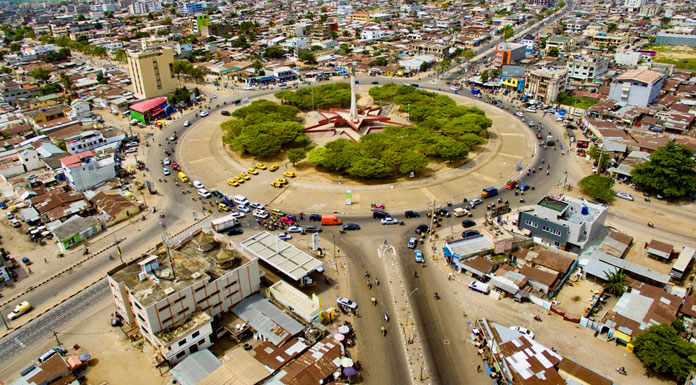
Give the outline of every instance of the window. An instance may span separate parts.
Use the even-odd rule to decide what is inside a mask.
[[[163,306],[159,309],[160,311],[168,309],[170,306],[170,304],[167,304]]]
[[[179,353],[176,356],[177,359],[184,357],[186,353],[187,352],[183,351]]]
[[[198,344],[199,346],[204,344],[205,342],[205,338],[201,339],[199,342],[198,340]]]
[[[197,331],[192,334],[192,338],[195,338],[200,335],[200,331]]]
[[[525,223],[525,225],[535,228],[538,228],[538,224],[537,223],[530,220],[526,220]]]
[[[179,341],[178,346],[182,346],[186,344],[187,340],[186,342],[186,338],[182,339],[184,340]]]
[[[205,287],[205,285],[202,286],[196,289],[195,290],[196,293],[204,289]]]
[[[165,324],[171,321],[172,319],[171,315],[170,317],[168,317],[164,319],[161,322],[163,323],[161,324]]]

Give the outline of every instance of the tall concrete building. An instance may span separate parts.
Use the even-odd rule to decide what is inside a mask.
[[[128,68],[130,73],[133,86],[133,91],[136,96],[147,99],[159,96],[164,96],[174,91],[177,86],[177,82],[173,75],[172,68],[174,58],[172,48],[167,48],[163,47],[156,50],[150,50],[138,52],[128,51]]]

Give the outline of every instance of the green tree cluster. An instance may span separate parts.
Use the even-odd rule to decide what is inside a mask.
[[[679,383],[683,383],[692,371],[696,370],[696,345],[680,337],[675,329],[666,324],[652,326],[639,334],[631,341],[634,346],[634,352],[643,363],[647,367],[660,374],[671,378]]]
[[[67,48],[62,48],[58,51],[51,51],[46,53],[41,59],[43,62],[50,63],[57,62],[65,60],[71,56],[71,51]]]
[[[372,87],[369,93],[376,101],[386,101],[391,100],[402,107],[407,106],[413,126],[388,126],[380,133],[373,133],[362,136],[358,143],[347,139],[339,139],[312,150],[307,157],[310,163],[328,170],[362,178],[383,178],[416,173],[428,166],[430,157],[444,159],[450,161],[465,158],[472,147],[482,143],[483,139],[480,135],[484,129],[488,128],[493,124],[479,109],[456,105],[449,97],[416,89],[412,87],[389,83],[381,87]]]
[[[71,50],[76,50],[80,52],[85,55],[92,56],[104,56],[107,52],[105,48],[103,47],[91,45],[88,42],[87,38],[82,36],[78,37],[78,40],[73,40],[66,36],[62,36],[54,40],[56,44],[61,47],[70,49]]]
[[[43,82],[47,81],[50,77],[52,71],[50,67],[47,67],[41,66],[34,69],[30,70],[30,74],[34,79],[38,81]]]
[[[172,71],[177,77],[181,83],[181,74],[185,78],[191,80],[195,80],[196,82],[204,80],[206,72],[200,68],[194,67],[192,63],[186,60],[174,60],[172,67]]]
[[[311,52],[306,50],[302,50],[298,55],[299,60],[300,60],[306,64],[317,64],[317,61],[315,55]]]
[[[319,86],[303,88],[296,91],[281,91],[275,94],[275,97],[279,99],[283,104],[287,104],[298,108],[303,111],[309,111],[313,109],[345,108],[350,106],[350,85],[346,83],[333,83]]]
[[[283,149],[304,147],[310,144],[310,140],[304,133],[304,127],[297,120],[298,108],[293,106],[279,104],[265,100],[259,100],[246,107],[237,110],[232,114],[236,119],[229,120],[221,124],[221,128],[226,132],[223,138],[223,142],[230,145],[235,150],[261,158],[268,158],[279,154]]]
[[[595,174],[586,177],[579,181],[578,185],[585,193],[593,198],[606,203],[611,202],[613,199],[615,194],[612,188],[615,182],[613,178]]]
[[[284,49],[279,46],[271,46],[267,48],[266,49],[262,56],[267,59],[279,59],[283,57],[286,53]]]
[[[696,164],[694,158],[694,151],[684,145],[672,142],[668,142],[665,146],[659,147],[650,157],[649,161],[635,165],[631,172],[632,182],[639,186],[650,191],[658,193],[670,198],[676,198],[688,196],[692,194],[696,191],[696,171],[694,171]]]
[[[185,86],[176,89],[173,94],[168,97],[167,100],[168,104],[175,106],[183,102],[186,106],[190,105],[190,99],[191,93]]]

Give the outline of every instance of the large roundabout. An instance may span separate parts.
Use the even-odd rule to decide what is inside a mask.
[[[522,121],[506,111],[475,99],[448,93],[458,104],[480,108],[494,123],[487,131],[488,140],[471,153],[467,161],[455,168],[442,167],[436,172],[421,178],[404,178],[386,183],[362,183],[332,175],[321,177],[309,166],[298,165],[297,169],[287,162],[281,163],[279,172],[262,171],[238,187],[228,186],[226,182],[230,177],[244,172],[255,164],[256,160],[250,157],[245,158],[232,153],[223,145],[220,124],[229,119],[220,114],[223,109],[231,112],[238,107],[223,106],[192,125],[182,136],[177,148],[177,160],[191,179],[199,180],[209,189],[216,189],[227,195],[240,194],[273,207],[279,207],[287,210],[355,214],[369,210],[371,203],[381,202],[391,209],[423,208],[432,202],[460,201],[464,198],[478,196],[482,188],[489,186],[501,187],[507,180],[517,178],[534,160],[535,140],[531,131]],[[288,186],[280,190],[273,187],[269,184],[284,171],[295,171],[297,175]],[[370,86],[360,85],[357,92],[366,94]],[[346,194],[351,191],[351,205],[346,204]],[[259,98],[274,99],[271,94]]]

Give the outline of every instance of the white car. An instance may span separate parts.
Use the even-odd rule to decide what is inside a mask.
[[[253,211],[253,216],[260,219],[264,219],[268,217],[269,216],[268,212],[265,211],[261,209],[257,209]],[[246,207],[245,205],[244,207]]]
[[[535,337],[535,334],[531,331],[523,327],[519,326],[511,326],[510,329],[518,332],[522,334],[526,335],[532,339],[536,338]]]
[[[343,297],[337,297],[337,300],[336,300],[338,304],[348,307],[352,309],[355,309],[359,306],[355,302],[347,298]]]
[[[526,110],[526,112],[535,113],[536,111],[536,109],[532,108],[526,108],[525,112]]]
[[[471,207],[476,207],[478,205],[483,203],[483,201],[482,200],[478,198],[475,198],[470,201]]]
[[[386,217],[380,220],[381,224],[386,225],[397,224],[400,222],[395,218],[390,217]]]
[[[634,199],[634,198],[631,194],[619,192],[620,193],[616,193],[616,197],[618,197],[629,201],[633,201]]]
[[[198,195],[199,195],[204,198],[209,198],[211,197],[211,193],[206,189],[204,188],[200,188],[198,191]]]
[[[186,120],[184,123],[184,127],[189,127],[191,124],[190,120]]]
[[[289,228],[288,226],[287,232],[292,233],[303,233],[304,231],[301,226],[290,226]]]
[[[237,205],[236,208],[236,210],[246,213],[250,212],[251,211],[247,206],[243,205]]]
[[[200,113],[200,117],[204,117],[208,116],[208,112],[206,111],[204,111]]]
[[[241,212],[233,212],[228,215],[238,219],[245,217],[245,214]]]
[[[137,152],[137,148],[133,147],[129,148],[125,151],[126,154],[130,153],[134,153]]]
[[[560,116],[559,115],[556,119],[557,122],[562,122],[564,119],[564,117]]]
[[[519,117],[524,117],[524,113],[520,111],[519,111],[514,114]]]
[[[168,176],[170,175],[170,171],[166,168],[164,168],[163,171],[164,176]]]
[[[171,163],[170,159],[169,158],[165,158],[163,163],[165,164],[163,165],[170,165]],[[199,188],[203,187],[201,186],[202,187],[197,187]]]
[[[253,90],[254,88],[250,86],[246,86],[242,89],[247,90]]]
[[[459,91],[457,90],[459,89],[455,86],[450,86],[450,90],[451,90],[455,92]]]
[[[249,204],[252,208],[262,210],[266,207],[262,204],[257,202],[252,202]]]
[[[200,189],[204,188],[203,184],[199,181],[197,180],[193,182],[193,186],[198,189]]]
[[[216,94],[212,94],[211,97],[211,99],[216,99],[217,97],[217,95]]]

